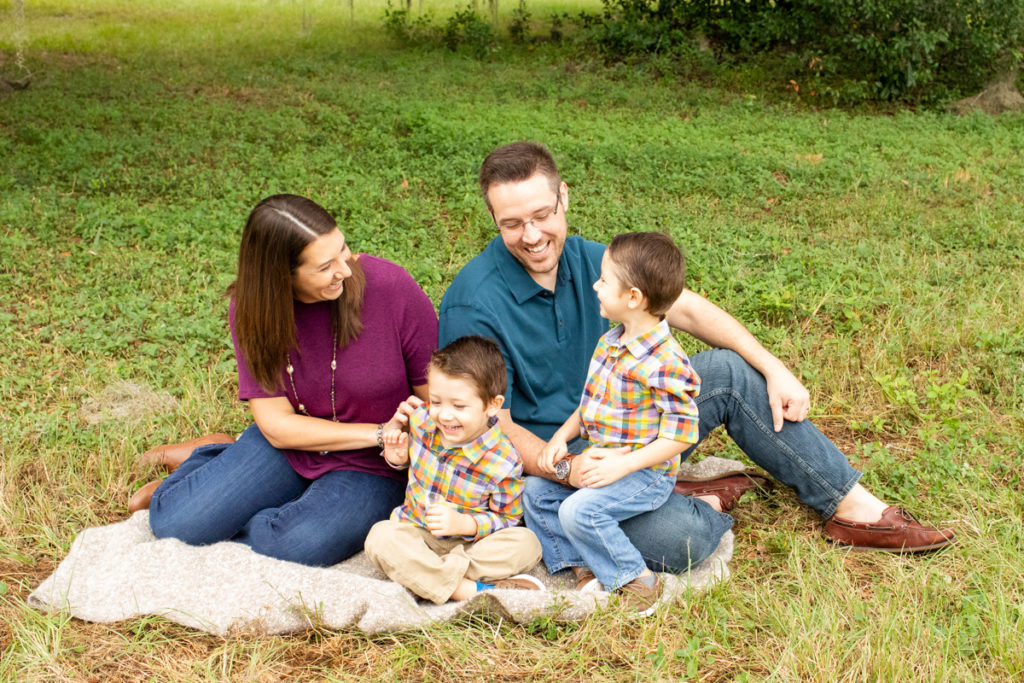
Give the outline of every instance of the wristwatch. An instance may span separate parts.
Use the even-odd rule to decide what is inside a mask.
[[[559,461],[555,465],[554,473],[557,479],[564,482],[568,480],[571,470],[571,456]]]

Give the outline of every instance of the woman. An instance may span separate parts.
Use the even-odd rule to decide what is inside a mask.
[[[175,537],[193,545],[229,540],[245,543],[261,554],[314,566],[330,566],[360,551],[370,527],[403,501],[406,473],[391,469],[381,455],[381,435],[398,406],[411,392],[425,398],[425,369],[437,339],[437,318],[429,298],[402,268],[381,258],[354,255],[332,217],[313,201],[294,195],[275,195],[260,202],[250,214],[242,238],[237,279],[230,288],[229,316],[238,367],[240,399],[248,400],[255,422],[235,442],[200,446],[152,494],[149,522],[156,537]]]

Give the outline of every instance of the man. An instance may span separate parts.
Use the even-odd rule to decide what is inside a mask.
[[[509,385],[500,424],[523,458],[527,475],[551,477],[538,468],[538,458],[546,442],[577,405],[594,345],[607,328],[591,285],[599,276],[604,246],[567,235],[568,189],[546,147],[521,141],[493,150],[480,169],[480,187],[499,234],[459,272],[441,302],[439,345],[471,333],[497,339],[505,359]],[[923,525],[901,508],[886,505],[858,483],[860,475],[837,448],[808,421],[809,394],[799,380],[734,318],[696,293],[685,289],[666,316],[670,325],[713,347],[690,358],[703,384],[698,398],[700,439],[722,424],[746,455],[823,516],[827,538],[842,545],[899,552],[931,550],[951,543],[953,532]],[[751,484],[747,477],[734,475],[710,482],[683,484],[676,488],[691,495],[673,495],[663,507],[625,522],[622,527],[651,567],[679,572],[709,556],[733,521],[725,513]],[[574,444],[577,455],[555,478],[567,485],[578,486],[577,465],[590,456],[582,444]],[[527,479],[527,496],[544,491]]]

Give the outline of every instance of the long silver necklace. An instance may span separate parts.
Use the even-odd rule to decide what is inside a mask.
[[[335,385],[337,362],[336,363],[337,345],[336,340],[333,345],[332,359],[330,364],[331,372],[331,384],[330,395],[332,415],[332,421],[337,421],[335,402]],[[286,369],[292,390],[298,405],[298,410],[307,416],[312,417],[300,399],[294,381],[294,367],[291,361],[290,352],[288,352]],[[330,451],[324,450],[319,452],[322,456],[326,454]]]

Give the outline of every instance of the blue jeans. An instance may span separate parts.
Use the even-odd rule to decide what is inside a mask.
[[[550,572],[554,573],[573,566],[588,566],[607,590],[614,590],[632,581],[645,571],[645,559],[620,528],[619,522],[660,507],[671,494],[674,481],[662,473],[644,469],[627,475],[609,485],[597,488],[573,489],[539,477],[529,477],[525,496],[528,526],[540,540],[545,564]]]
[[[281,451],[270,445],[256,426],[252,424],[234,444],[215,444],[196,449],[190,457],[156,489],[150,505],[150,526],[158,538],[172,537],[197,546],[227,540],[245,543],[260,554],[313,566],[331,566],[361,551],[368,531],[376,522],[387,518],[403,500],[405,487],[402,482],[362,472],[332,471],[314,480],[303,478],[294,471]]]
[[[861,474],[851,467],[845,455],[809,421],[797,422],[786,421],[780,433],[774,432],[765,378],[736,353],[728,350],[715,349],[698,353],[691,357],[692,365],[702,379],[701,391],[696,401],[699,411],[699,441],[721,424],[740,448],[751,460],[780,482],[794,489],[799,498],[826,519],[831,517],[839,503],[859,480]],[[682,454],[683,460],[693,452],[692,447]]]
[[[692,365],[702,379],[701,391],[696,401],[699,411],[699,441],[721,425],[747,456],[774,478],[794,489],[799,498],[827,520],[860,478],[841,451],[810,422],[785,422],[781,432],[775,433],[764,377],[733,351],[717,349],[694,354],[691,358]],[[621,523],[621,527],[652,569],[680,573],[709,556],[715,549],[721,537],[733,524],[731,516],[716,512],[702,501],[672,493],[667,503],[657,510],[634,517]],[[693,452],[692,447],[682,454],[683,460]]]

